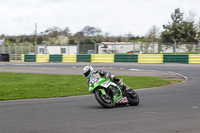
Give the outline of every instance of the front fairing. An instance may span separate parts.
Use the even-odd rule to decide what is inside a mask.
[[[106,82],[111,82],[110,79],[111,78],[101,78],[101,77],[97,72],[96,74],[92,74],[92,76],[91,76],[88,84],[89,86],[89,91],[90,93],[94,93],[95,89],[100,86],[105,82],[108,81]]]

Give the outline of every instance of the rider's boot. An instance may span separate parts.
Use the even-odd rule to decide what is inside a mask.
[[[126,90],[127,94],[132,94],[135,92],[123,82],[123,79],[118,79],[120,78],[113,76],[115,75],[111,75],[110,77],[112,81],[113,81],[118,84],[121,88]]]
[[[122,79],[117,83],[121,86],[119,87],[121,87],[126,90],[127,95],[128,94],[132,94],[132,95],[136,93],[128,86],[124,83]]]
[[[126,90],[129,90],[131,88],[129,87],[124,83],[122,79],[120,79],[117,83],[119,86]]]

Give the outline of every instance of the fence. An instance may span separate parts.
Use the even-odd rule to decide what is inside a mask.
[[[24,54],[28,55],[45,54],[76,54],[78,53],[77,49],[77,45],[30,45],[24,45],[24,46],[20,44],[13,44],[11,45],[7,44],[5,45],[0,45],[0,54],[9,54],[10,56],[10,60],[15,60],[15,61],[24,59],[23,58],[22,55]]]
[[[154,42],[150,43],[140,42],[135,43],[133,42],[115,42],[95,43],[94,41],[94,44],[88,44],[66,45],[38,45],[28,44],[30,45],[14,44],[10,45],[8,44],[0,45],[0,54],[9,54],[10,56],[10,60],[22,60],[22,54],[51,54],[49,55],[56,54],[61,54],[72,55],[76,54],[77,55],[82,54],[85,56],[77,56],[76,58],[81,61],[87,61],[85,62],[91,61],[91,58],[86,55],[95,54],[138,54],[147,53],[151,54],[160,53],[166,53],[185,52],[189,52],[198,51],[200,46],[197,42],[193,43],[187,43],[177,44],[175,49],[174,45],[169,43],[165,44],[161,44]],[[135,56],[129,57],[123,56],[123,58],[127,58],[131,61],[134,57]],[[117,57],[116,60],[117,62],[122,60],[121,57]],[[138,57],[140,63],[141,62],[142,56]],[[52,61],[54,61],[54,58],[59,58],[57,57],[52,56]]]
[[[152,43],[144,42],[136,42],[138,43],[132,42],[107,42],[103,43],[85,44],[80,44],[79,54],[87,54],[91,52],[89,51],[94,51],[90,53],[105,54],[125,54],[130,53],[134,54],[143,53],[152,53],[150,54],[159,53],[167,53],[184,52],[192,52],[199,51],[200,43],[198,45],[198,42],[179,43],[176,46],[172,43],[164,43],[166,44],[155,42],[150,42]]]
[[[32,45],[26,46],[13,44],[13,45],[6,44],[8,45],[0,45],[0,54],[2,53],[11,55],[10,56],[10,60],[16,60],[14,61],[21,60],[22,60],[22,56],[20,55],[25,54],[34,54],[38,52],[36,51],[37,45]]]
[[[92,44],[79,44],[79,50],[78,54],[86,54],[95,53],[95,49],[96,43]]]

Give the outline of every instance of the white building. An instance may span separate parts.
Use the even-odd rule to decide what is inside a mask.
[[[103,43],[99,43],[98,46],[98,54],[103,54],[110,53],[108,54],[115,53],[127,53],[132,51],[136,52],[137,51],[138,53],[139,49],[139,46],[135,44],[127,42],[114,42],[116,43],[110,42],[111,43],[107,42],[101,42]]]
[[[37,53],[40,54],[77,54],[77,46],[75,45],[38,45],[37,49]]]

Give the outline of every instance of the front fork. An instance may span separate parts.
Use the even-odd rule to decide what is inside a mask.
[[[103,94],[101,95],[106,95],[106,93],[104,89],[97,89]]]

